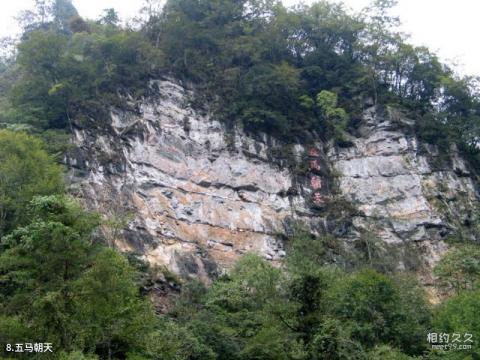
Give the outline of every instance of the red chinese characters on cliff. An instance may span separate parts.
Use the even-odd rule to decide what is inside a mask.
[[[313,148],[310,148],[309,151],[309,156],[314,157],[318,157],[320,155],[317,149]]]
[[[322,195],[318,192],[317,192],[313,194],[312,200],[316,205],[320,205],[324,204],[324,201]]]
[[[322,181],[320,177],[315,175],[313,175],[310,180],[310,183],[313,190],[316,190],[321,189],[322,185]]]
[[[317,205],[320,205],[324,203],[322,196],[318,190],[320,190],[322,186],[322,181],[320,177],[315,175],[313,175],[310,180],[311,186],[314,191],[315,191],[312,197],[312,201]]]
[[[322,195],[319,190],[322,188],[322,180],[320,176],[315,175],[311,175],[310,180],[310,185],[313,191],[312,198],[312,202],[316,205],[320,205],[324,204],[324,200]],[[319,159],[320,154],[318,150],[314,148],[309,148],[308,154],[310,158],[309,163],[309,171],[320,171],[321,167],[318,157]]]
[[[310,166],[310,170],[313,170],[318,171],[322,168],[321,167],[319,163],[318,159],[313,159],[315,160],[310,160],[309,164]]]

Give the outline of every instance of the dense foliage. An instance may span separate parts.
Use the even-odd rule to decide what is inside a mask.
[[[263,130],[287,138],[301,138],[305,131],[317,130],[329,139],[332,134],[325,130],[330,121],[312,106],[301,106],[307,97],[314,98],[323,90],[337,94],[340,106],[348,111],[352,120],[357,117],[366,103],[391,104],[410,110],[418,122],[417,130],[423,138],[433,142],[447,134],[451,141],[471,146],[475,143],[479,118],[479,103],[473,79],[459,78],[432,53],[427,48],[410,46],[403,34],[397,30],[398,20],[388,14],[395,1],[377,0],[360,14],[350,15],[341,5],[320,1],[311,5],[287,9],[276,0],[252,1],[169,0],[162,14],[152,14],[143,29],[149,39],[155,40],[163,51],[168,69],[178,75],[204,85],[206,94],[220,95],[218,110],[226,121],[240,122],[253,131]],[[459,127],[470,130],[462,135],[458,132]]]
[[[108,247],[98,228],[101,219],[95,214],[84,211],[78,202],[65,194],[54,159],[48,156],[41,141],[21,133],[3,130],[1,136],[5,156],[23,155],[17,161],[19,166],[3,166],[1,175],[24,185],[25,192],[7,192],[12,204],[22,204],[10,211],[0,244],[0,343],[7,344],[22,342],[50,342],[56,352],[37,355],[47,359],[273,359],[384,359],[408,359],[413,357],[455,359],[466,352],[437,353],[428,348],[427,333],[433,329],[452,332],[464,331],[478,337],[478,249],[469,244],[453,250],[437,265],[439,284],[458,293],[437,309],[431,309],[424,292],[411,277],[405,274],[381,273],[367,266],[379,266],[373,254],[362,266],[358,259],[355,267],[342,266],[337,257],[342,251],[332,237],[314,239],[299,231],[290,241],[291,245],[284,267],[279,269],[255,255],[245,255],[228,274],[218,278],[209,289],[197,282],[184,283],[180,297],[169,313],[159,316],[155,314],[149,300],[139,291],[149,268],[136,261],[130,262],[123,255]],[[27,191],[32,175],[38,179],[38,191]],[[28,354],[7,352],[4,347],[4,356],[24,357]],[[35,175],[40,164],[46,175]],[[478,354],[478,349],[472,348],[466,354]]]
[[[147,43],[140,33],[120,29],[112,25],[102,25],[85,23],[82,31],[66,34],[53,29],[31,31],[25,35],[18,47],[17,65],[21,70],[10,92],[11,107],[9,115],[10,121],[25,123],[43,129],[72,127],[74,118],[77,125],[86,124],[94,127],[96,121],[105,120],[109,106],[119,103],[118,93],[125,89],[137,89],[136,97],[141,95],[149,76],[156,65],[156,53]]]
[[[395,1],[377,0],[362,13],[351,15],[342,6],[323,1],[290,9],[273,0],[168,0],[162,11],[148,0],[136,28],[121,26],[115,10],[109,8],[98,21],[82,20],[69,0],[36,1],[36,8],[22,15],[23,34],[13,55],[0,62],[0,124],[10,130],[0,130],[0,345],[3,358],[28,358],[30,354],[8,352],[3,345],[24,342],[52,342],[55,353],[37,354],[38,359],[170,359],[174,360],[321,359],[441,359],[479,358],[479,346],[459,352],[433,352],[426,339],[429,331],[471,333],[475,342],[480,339],[479,310],[479,251],[477,245],[457,245],[442,259],[436,269],[437,286],[449,299],[435,307],[429,304],[427,296],[410,275],[393,273],[386,252],[367,234],[360,239],[357,253],[346,256],[333,237],[313,238],[299,231],[291,238],[287,259],[280,269],[254,255],[245,255],[229,273],[219,278],[208,288],[195,281],[183,283],[180,297],[168,313],[157,315],[142,286],[149,266],[108,247],[110,243],[99,230],[100,217],[84,210],[79,202],[66,194],[62,171],[54,156],[66,151],[66,133],[78,127],[105,127],[111,106],[129,106],[136,111],[131,100],[149,94],[149,79],[168,74],[193,83],[199,90],[194,101],[210,103],[218,117],[230,124],[240,124],[250,131],[265,131],[287,141],[308,140],[312,134],[348,147],[358,117],[367,105],[394,105],[414,117],[416,133],[423,140],[447,148],[454,143],[471,156],[472,165],[477,166],[480,105],[473,78],[460,78],[427,49],[411,46],[396,28],[397,20],[388,14]]]
[[[27,206],[34,196],[55,194],[63,189],[62,173],[60,167],[54,164],[49,156],[43,151],[41,142],[33,137],[20,133],[13,133],[0,129],[0,237],[17,225],[24,223],[29,216],[27,212]]]
[[[37,129],[55,128],[66,129],[73,126],[100,126],[105,122],[110,106],[126,106],[125,98],[135,98],[147,94],[148,80],[166,73],[194,83],[198,90],[196,102],[212,104],[218,117],[229,123],[241,124],[251,131],[265,131],[289,141],[310,138],[306,134],[314,132],[327,139],[334,138],[341,145],[348,146],[347,134],[354,132],[355,125],[364,107],[372,104],[393,105],[407,111],[416,122],[417,135],[425,141],[442,145],[446,151],[454,142],[476,162],[480,107],[476,78],[459,77],[426,48],[409,45],[405,35],[398,31],[398,19],[390,15],[394,0],[375,0],[370,7],[357,14],[348,13],[342,5],[321,1],[311,5],[286,8],[277,0],[194,0],[169,0],[161,11],[154,0],[145,1],[143,14],[134,27],[121,27],[114,9],[109,9],[95,22],[82,19],[66,0],[38,2],[36,11],[30,11],[23,19],[25,31],[16,48],[16,56],[6,61],[13,64],[0,72],[1,105],[0,120],[8,124],[28,124]],[[336,114],[328,113],[317,100],[321,98],[330,102],[324,95],[330,93],[337,97]]]
[[[366,267],[358,271],[348,272],[331,263],[332,257],[324,249],[329,246],[330,239],[310,239],[310,248],[301,245],[306,240],[300,236],[291,239],[292,245],[282,269],[277,269],[264,260],[254,255],[245,255],[228,274],[220,278],[208,289],[196,281],[185,284],[180,299],[169,314],[181,328],[185,329],[202,344],[203,358],[228,359],[436,359],[463,359],[478,356],[478,347],[461,351],[434,351],[427,341],[429,333],[470,334],[475,338],[478,334],[478,291],[464,290],[438,307],[429,304],[426,293],[420,288],[414,278],[407,274],[384,274]],[[191,353],[182,358],[195,360],[198,355]]]
[[[457,293],[437,309],[431,307],[424,292],[408,274],[382,273],[369,267],[385,270],[373,252],[370,257],[354,256],[355,266],[342,265],[338,257],[343,251],[333,237],[313,239],[299,229],[290,241],[289,252],[283,268],[279,269],[255,255],[245,255],[228,274],[219,278],[208,288],[196,281],[183,284],[181,296],[168,314],[156,315],[148,298],[140,291],[149,267],[110,249],[98,229],[101,220],[96,214],[84,211],[79,203],[65,194],[60,171],[53,158],[48,156],[41,141],[22,133],[3,130],[0,134],[1,153],[5,158],[1,172],[3,178],[14,180],[2,182],[4,197],[11,200],[4,202],[7,215],[0,246],[0,342],[4,344],[52,342],[55,352],[37,356],[47,359],[264,359],[408,359],[413,357],[457,359],[462,354],[478,354],[477,348],[459,352],[432,352],[427,341],[428,331],[463,332],[478,336],[478,249],[473,245],[462,245],[451,250],[437,266],[439,287]],[[3,356],[28,357],[27,353],[11,353],[2,348]],[[7,191],[13,182],[25,191]],[[30,185],[33,178],[37,180],[36,185]]]

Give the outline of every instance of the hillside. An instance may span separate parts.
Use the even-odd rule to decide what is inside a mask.
[[[0,71],[0,339],[4,359],[29,358],[15,343],[52,343],[54,353],[35,354],[44,359],[459,359],[480,357],[476,340],[480,335],[479,297],[480,261],[478,205],[480,99],[476,79],[458,75],[426,48],[412,46],[398,29],[398,20],[390,13],[395,1],[377,0],[361,13],[349,13],[341,6],[324,1],[288,8],[275,1],[168,0],[163,8],[148,0],[135,24],[121,25],[114,9],[107,9],[99,20],[83,19],[69,0],[39,2],[20,18],[24,31],[15,44],[15,51],[1,60]],[[431,334],[460,334],[464,347],[442,348]]]

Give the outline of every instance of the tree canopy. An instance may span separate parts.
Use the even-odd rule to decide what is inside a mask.
[[[125,106],[121,96],[142,97],[148,90],[148,80],[167,74],[195,83],[198,103],[210,102],[218,118],[229,123],[240,124],[251,132],[264,131],[288,141],[298,141],[305,138],[305,132],[314,132],[325,139],[336,138],[338,144],[348,146],[345,135],[354,128],[354,124],[367,104],[398,106],[416,120],[416,134],[425,141],[441,145],[448,151],[448,144],[455,144],[471,158],[476,167],[480,104],[476,79],[472,77],[460,77],[427,48],[410,45],[406,35],[398,30],[399,19],[390,14],[395,1],[376,1],[359,13],[348,12],[343,5],[322,0],[312,4],[288,8],[273,0],[212,1],[168,0],[161,11],[155,1],[146,1],[136,28],[122,26],[114,9],[106,9],[98,21],[83,20],[76,12],[69,1],[38,2],[35,11],[24,18],[29,25],[17,47],[15,80],[5,87],[4,96],[8,101],[0,113],[8,123],[25,123],[41,129],[54,128],[66,129],[76,125],[102,126],[108,116],[108,106]],[[304,106],[319,94],[333,93],[337,99],[336,121],[329,120],[322,107]]]
[[[53,162],[52,158],[47,154],[41,141],[31,136],[6,130],[0,130],[0,237],[5,234],[19,224],[23,224],[28,218],[27,206],[34,196],[54,194],[63,191],[63,178],[61,168]]]
[[[296,230],[288,240],[288,256],[280,268],[253,254],[244,255],[235,266],[207,287],[197,281],[180,280],[182,291],[170,310],[159,315],[154,309],[144,282],[155,283],[148,264],[114,250],[99,229],[99,215],[85,210],[79,201],[66,194],[62,171],[54,156],[66,152],[70,133],[80,128],[108,129],[110,109],[117,106],[136,112],[135,101],[150,94],[150,80],[169,75],[196,88],[193,106],[208,104],[214,115],[226,124],[243,126],[248,132],[265,132],[287,143],[306,142],[313,137],[338,146],[347,146],[364,109],[371,106],[395,106],[415,119],[414,133],[420,140],[438,145],[446,153],[454,144],[470,158],[473,169],[479,169],[480,102],[476,78],[459,76],[428,49],[411,45],[398,28],[398,19],[390,14],[394,0],[376,0],[362,12],[351,13],[341,4],[324,1],[288,8],[275,0],[168,0],[162,9],[156,0],[147,0],[135,25],[123,25],[114,9],[105,9],[100,19],[83,19],[69,0],[36,0],[34,8],[20,15],[23,32],[10,56],[0,58],[0,260],[0,345],[26,341],[53,342],[55,352],[37,358],[56,359],[288,360],[353,359],[454,359],[479,357],[478,346],[465,352],[433,352],[427,341],[428,331],[467,332],[479,339],[479,245],[458,246],[449,251],[435,269],[436,285],[450,298],[435,308],[428,302],[427,295],[410,274],[393,273],[385,251],[367,234],[357,242],[349,255],[333,236],[315,237]],[[2,357],[26,358],[29,354],[15,354],[1,347]]]

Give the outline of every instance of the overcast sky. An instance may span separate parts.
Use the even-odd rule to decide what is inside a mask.
[[[400,16],[403,24],[403,30],[411,35],[411,40],[414,44],[427,46],[438,53],[443,61],[459,63],[458,69],[462,74],[473,75],[480,75],[480,43],[479,39],[480,31],[478,16],[480,15],[480,0],[399,0],[399,5],[395,8],[394,13]],[[72,0],[81,15],[87,18],[97,18],[103,9],[112,7],[116,9],[124,20],[133,17],[141,6],[142,0]],[[13,18],[19,11],[30,8],[34,0],[0,0],[0,37],[16,31],[15,22]],[[358,10],[368,4],[370,0],[344,0],[345,5]],[[290,5],[300,2],[296,0],[283,0],[285,4]],[[306,3],[312,2],[307,0]]]

